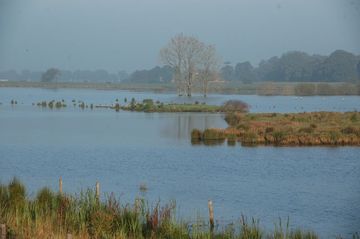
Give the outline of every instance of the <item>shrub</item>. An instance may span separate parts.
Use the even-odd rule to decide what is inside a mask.
[[[198,129],[193,129],[191,133],[191,140],[194,141],[201,141],[202,139],[202,132]]]
[[[241,118],[240,114],[237,114],[233,112],[226,114],[224,119],[229,125],[234,126],[239,124],[241,120]]]
[[[116,103],[114,109],[117,111],[115,112],[119,112],[120,108],[120,104],[118,103]]]
[[[249,108],[249,105],[246,103],[240,100],[228,100],[223,104],[222,109],[225,112],[248,112]]]

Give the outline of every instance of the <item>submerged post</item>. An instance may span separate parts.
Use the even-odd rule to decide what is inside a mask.
[[[99,182],[96,182],[96,198],[99,199],[100,195],[100,186]]]
[[[61,196],[63,193],[63,186],[62,177],[60,177],[59,180],[59,192]]]
[[[212,233],[214,229],[214,215],[213,208],[213,204],[211,200],[208,201],[209,215],[210,231]]]
[[[6,239],[6,233],[7,235],[6,229],[6,225],[5,224],[1,224],[1,232],[0,239]]]

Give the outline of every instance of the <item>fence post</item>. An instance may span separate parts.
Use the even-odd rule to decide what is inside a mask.
[[[99,199],[100,195],[100,186],[99,182],[96,182],[96,198]]]
[[[213,208],[213,204],[211,200],[208,201],[209,214],[210,230],[211,234],[213,232],[214,228],[214,215]]]
[[[1,233],[0,238],[2,239],[6,239],[7,233],[6,229],[6,225],[5,224],[1,224]]]
[[[63,186],[62,177],[60,177],[59,180],[59,192],[61,196],[63,193]]]
[[[72,239],[72,234],[68,233],[67,235],[67,239]]]

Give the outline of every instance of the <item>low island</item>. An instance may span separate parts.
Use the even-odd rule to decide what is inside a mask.
[[[226,138],[228,142],[231,145],[238,141],[243,145],[265,145],[288,146],[318,146],[322,145],[335,146],[347,145],[360,146],[360,112],[321,112],[287,113],[251,113],[227,112],[225,118],[230,127],[223,129],[216,129],[218,128],[207,129],[203,131],[196,129],[192,130],[191,139],[194,144],[198,143],[213,144],[224,142]]]

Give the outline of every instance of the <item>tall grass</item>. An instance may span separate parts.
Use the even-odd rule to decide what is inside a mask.
[[[163,205],[157,204],[150,207],[144,198],[137,198],[134,203],[122,205],[118,199],[112,193],[103,200],[99,200],[93,190],[87,190],[75,195],[61,194],[54,192],[48,188],[42,188],[32,199],[27,196],[25,187],[18,179],[14,179],[6,185],[0,183],[0,223],[7,224],[7,238],[66,238],[67,233],[71,233],[74,238],[108,238],[137,239],[154,238],[194,239],[259,239],[263,238],[284,239],[311,239],[318,238],[315,233],[307,231],[289,229],[289,222],[284,230],[280,221],[279,226],[275,226],[274,232],[267,233],[261,229],[258,220],[253,219],[249,221],[243,216],[237,224],[230,224],[222,229],[210,230],[209,223],[199,220],[192,224],[174,219],[175,202]]]

